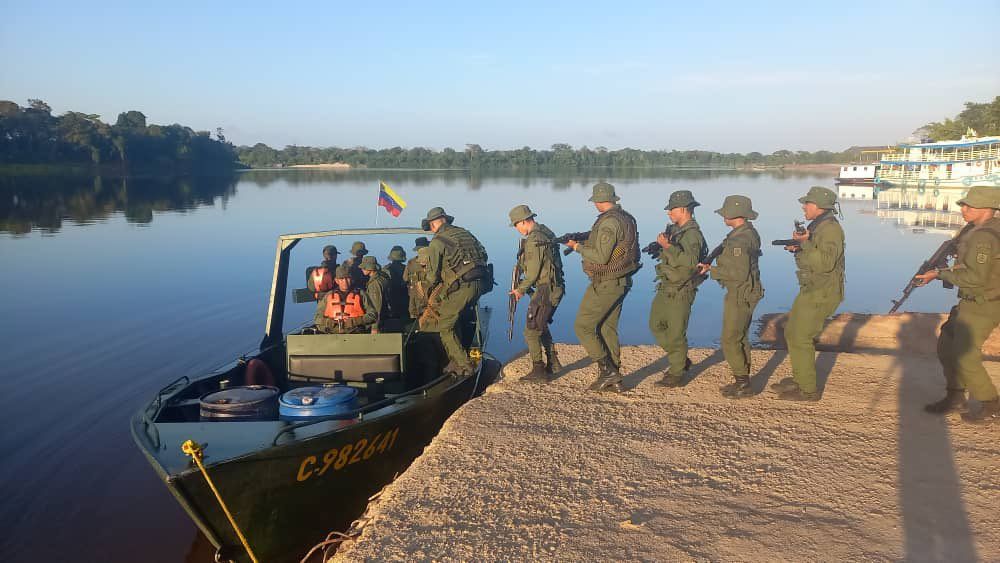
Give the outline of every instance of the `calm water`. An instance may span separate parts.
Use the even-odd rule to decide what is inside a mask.
[[[380,212],[380,226],[417,226],[429,206],[442,205],[485,243],[501,280],[507,280],[518,240],[505,215],[513,205],[527,202],[556,233],[588,229],[595,216],[589,189],[603,174],[480,177],[463,172],[248,172],[232,178],[179,181],[19,179],[0,178],[0,339],[3,343],[0,382],[3,399],[0,466],[0,561],[210,561],[212,552],[130,441],[127,420],[159,387],[181,375],[200,373],[252,349],[262,333],[277,234],[375,225],[378,178],[386,180],[410,205],[398,220]],[[663,207],[671,190],[690,188],[702,204],[696,213],[711,247],[717,244],[727,230],[714,211],[729,193],[749,194],[761,216],[757,223],[763,239],[787,238],[800,209],[795,199],[814,184],[833,185],[826,177],[648,170],[609,173],[625,208],[638,218],[643,245],[667,222]],[[870,202],[844,202],[848,273],[847,297],[840,311],[885,312],[913,269],[944,239],[946,229],[926,228],[918,235],[907,225],[914,217],[878,217]],[[767,293],[756,312],[788,311],[796,290],[793,262],[789,254],[766,245],[760,266]],[[653,264],[647,259],[624,306],[621,331],[625,344],[651,343],[646,317],[653,288]],[[715,282],[704,283],[695,304],[689,336],[695,346],[717,345],[722,293]],[[575,342],[571,323],[585,284],[576,254],[566,260],[569,288],[553,328],[558,341]],[[503,360],[524,349],[518,332],[512,344],[505,337],[505,292],[500,286],[483,300],[494,309],[489,350]],[[944,312],[955,296],[937,286],[916,291],[905,309]],[[303,241],[293,255],[292,273],[318,262],[324,241]],[[381,262],[395,243],[412,249],[412,241],[375,237],[365,242]],[[312,317],[313,305],[289,305],[288,328]],[[343,251],[352,240],[336,240]]]

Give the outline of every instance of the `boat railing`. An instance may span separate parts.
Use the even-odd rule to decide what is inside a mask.
[[[945,149],[925,149],[918,154],[913,150],[888,153],[882,157],[882,162],[934,162],[951,161],[958,162],[996,159],[1000,158],[1000,143],[984,147],[961,148],[949,150]]]

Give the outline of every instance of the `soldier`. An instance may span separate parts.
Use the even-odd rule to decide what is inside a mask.
[[[946,397],[924,407],[927,411],[938,415],[966,408],[965,390],[982,405],[979,410],[961,414],[965,421],[975,423],[988,423],[1000,420],[1000,402],[997,390],[982,364],[981,346],[1000,322],[1000,220],[995,213],[1000,207],[1000,188],[975,185],[959,203],[963,218],[971,225],[959,235],[955,262],[952,268],[933,270],[915,277],[923,285],[935,279],[958,286],[958,302],[941,328],[937,350],[946,382]]]
[[[637,226],[635,218],[621,208],[613,185],[602,181],[593,186],[591,201],[600,213],[584,243],[569,239],[567,246],[581,254],[583,271],[590,279],[579,308],[574,326],[575,333],[590,357],[598,365],[598,378],[590,385],[591,390],[619,391],[622,378],[620,371],[620,350],[617,327],[624,299],[632,285],[632,275],[640,268]]]
[[[338,251],[336,247],[332,245],[328,245],[323,248],[322,252],[324,259],[320,266],[307,268],[306,274],[307,282],[307,288],[312,291],[317,301],[322,299],[324,293],[330,290],[334,287],[334,272],[338,266],[337,261]]]
[[[417,254],[407,262],[404,272],[404,276],[407,286],[409,298],[408,311],[411,318],[418,319],[426,307],[427,301],[426,273],[428,248],[429,240],[425,237],[420,237],[415,240],[413,251]]]
[[[699,272],[704,273],[710,271],[711,277],[726,289],[723,312],[723,326],[720,339],[723,353],[734,377],[735,382],[720,389],[722,395],[731,398],[747,397],[753,394],[750,384],[750,354],[751,350],[748,334],[754,310],[764,293],[760,278],[758,260],[761,255],[759,235],[751,222],[759,216],[753,209],[751,201],[747,196],[733,195],[725,198],[722,208],[715,211],[723,217],[726,225],[732,229],[723,241],[715,266],[705,263],[699,264]]]
[[[517,257],[523,277],[520,283],[510,294],[519,300],[526,294],[531,294],[524,336],[532,362],[532,371],[522,380],[548,382],[549,376],[557,374],[561,369],[548,326],[565,291],[565,287],[561,257],[558,246],[551,241],[557,236],[546,226],[535,221],[536,214],[526,205],[518,205],[509,212],[510,223],[525,239],[522,252]],[[546,359],[543,363],[542,352],[544,348]]]
[[[657,276],[657,289],[650,308],[649,328],[658,344],[667,354],[669,365],[658,385],[677,387],[683,385],[685,375],[691,364],[687,356],[688,345],[686,332],[692,306],[698,286],[703,279],[692,280],[692,276],[698,273],[698,265],[707,255],[706,242],[694,217],[694,207],[700,205],[689,190],[680,190],[672,193],[665,208],[672,223],[669,238],[664,232],[657,235],[657,242],[661,247],[656,268]]]
[[[360,288],[365,286],[367,280],[360,268],[360,263],[364,256],[368,254],[365,243],[361,241],[356,241],[352,244],[351,251],[351,256],[342,264],[348,267],[351,273],[352,281],[353,285]]]
[[[800,244],[784,248],[795,255],[800,290],[793,303],[784,332],[793,372],[793,378],[786,378],[772,386],[781,400],[806,401],[818,401],[820,397],[817,391],[814,339],[822,330],[825,319],[833,314],[843,299],[845,280],[845,242],[843,229],[837,219],[834,211],[837,201],[836,193],[824,187],[815,186],[799,199],[806,219],[811,221],[805,233],[793,232],[792,237]]]
[[[450,362],[443,371],[458,375],[471,375],[473,366],[456,333],[455,326],[463,310],[476,303],[482,294],[492,288],[492,280],[487,267],[488,254],[482,244],[466,229],[453,225],[454,218],[446,214],[442,207],[434,207],[428,211],[426,218],[422,222],[422,228],[435,234],[428,247],[427,283],[429,288],[428,304],[419,320],[419,328],[425,332],[438,332]]]
[[[388,256],[389,263],[384,266],[383,271],[389,276],[388,305],[388,313],[390,317],[406,320],[408,316],[408,304],[409,300],[405,276],[404,277],[406,254],[402,246],[393,246]]]
[[[381,270],[374,256],[367,255],[360,260],[359,267],[366,279],[364,294],[366,298],[364,324],[371,326],[371,332],[376,333],[381,330],[385,319],[388,302],[388,296],[390,281],[388,275]]]
[[[314,320],[318,332],[341,334],[354,333],[363,331],[365,323],[365,298],[357,288],[352,286],[349,268],[342,265],[335,269],[334,279],[335,287],[320,298]]]

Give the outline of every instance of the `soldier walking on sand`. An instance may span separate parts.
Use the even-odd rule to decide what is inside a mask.
[[[522,250],[517,257],[523,277],[518,286],[509,293],[519,300],[526,294],[531,294],[524,335],[532,363],[532,371],[521,380],[547,382],[562,369],[556,353],[549,325],[565,290],[562,262],[558,245],[551,243],[556,235],[546,226],[535,221],[536,214],[526,205],[518,205],[509,212],[510,223],[525,239]]]
[[[585,242],[569,240],[566,245],[581,254],[583,270],[591,280],[584,293],[574,326],[576,335],[590,357],[598,365],[598,377],[590,387],[591,390],[619,391],[622,378],[620,371],[620,348],[617,329],[624,299],[632,285],[632,275],[640,268],[637,224],[633,216],[622,209],[613,185],[602,181],[594,185],[591,200],[600,213]]]
[[[784,247],[795,255],[800,291],[793,303],[784,332],[793,372],[793,378],[786,378],[772,386],[781,400],[806,401],[818,401],[815,346],[814,340],[821,331],[827,317],[834,313],[844,297],[845,275],[845,240],[843,228],[837,220],[834,210],[837,203],[837,195],[828,188],[815,186],[799,199],[806,219],[811,221],[805,232],[793,232],[792,238],[800,244]]]
[[[680,190],[672,193],[665,208],[672,222],[669,238],[665,233],[658,234],[657,241],[661,249],[657,258],[657,288],[652,301],[649,316],[649,328],[657,343],[667,354],[669,366],[659,384],[668,387],[683,386],[685,374],[692,364],[688,357],[687,328],[698,285],[704,278],[692,279],[698,272],[698,265],[706,259],[707,245],[694,215],[694,207],[700,205],[689,190]]]
[[[970,189],[966,197],[958,201],[963,218],[970,224],[958,236],[956,262],[951,268],[931,270],[915,277],[924,285],[935,279],[958,286],[958,302],[941,328],[937,350],[946,383],[946,397],[924,407],[927,412],[940,414],[966,409],[966,388],[971,397],[981,403],[978,410],[961,414],[965,421],[975,423],[988,423],[1000,420],[1000,400],[996,389],[982,363],[981,346],[1000,322],[1000,218],[995,217],[1000,205],[1000,187],[975,186]]]
[[[761,254],[761,239],[751,221],[758,217],[758,213],[753,210],[750,198],[740,195],[726,196],[722,207],[716,211],[732,229],[723,241],[715,265],[703,263],[698,266],[701,273],[710,272],[712,277],[727,291],[724,299],[722,331],[720,338],[722,350],[734,378],[734,382],[720,389],[723,396],[731,398],[742,398],[753,394],[750,384],[750,358],[751,348],[748,333],[754,310],[764,293],[760,278],[758,261]]]

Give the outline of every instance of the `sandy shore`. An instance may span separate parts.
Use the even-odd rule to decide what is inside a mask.
[[[806,404],[778,401],[768,389],[755,398],[733,401],[719,397],[718,388],[730,380],[720,352],[693,349],[695,379],[684,388],[672,390],[653,385],[667,362],[657,347],[627,347],[623,353],[627,392],[621,395],[586,392],[594,374],[579,346],[559,346],[569,372],[549,385],[520,383],[517,378],[529,368],[524,357],[505,366],[505,379],[455,413],[422,456],[384,492],[359,540],[340,551],[338,561],[487,560],[787,560],[886,560],[945,561],[1000,560],[1000,476],[998,428],[966,426],[956,417],[927,416],[920,407],[943,394],[939,368],[934,358],[823,352],[818,356],[819,373],[826,383],[822,402]],[[785,351],[754,351],[754,385],[758,389],[791,374]],[[989,363],[991,375],[1000,382],[1000,364]]]
[[[289,165],[284,168],[305,169],[348,169],[352,168],[350,164],[344,163],[325,163],[321,164],[297,165]]]

